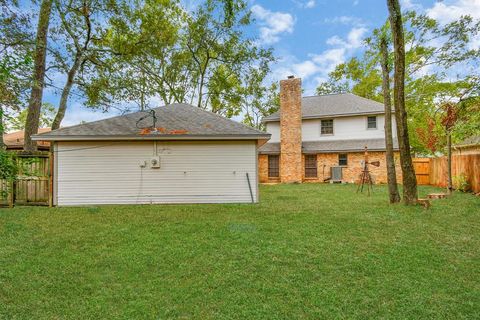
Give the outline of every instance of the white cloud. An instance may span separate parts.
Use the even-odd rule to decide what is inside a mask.
[[[422,6],[419,4],[414,3],[412,0],[401,0],[400,3],[402,10],[418,10],[422,9]]]
[[[277,66],[273,68],[272,80],[276,81],[286,78],[289,75],[294,75],[302,78],[305,94],[314,94],[315,90],[319,83],[326,80],[330,72],[334,70],[337,65],[343,63],[358,50],[362,47],[364,34],[368,31],[363,27],[358,28],[352,28],[345,38],[338,36],[331,37],[325,42],[331,47],[318,54],[309,54],[308,59],[301,61],[292,56],[287,56],[277,63]]]
[[[361,47],[363,43],[363,38],[365,34],[368,30],[364,27],[358,27],[360,28],[355,28],[351,29],[351,30],[347,36],[347,40],[343,39],[336,35],[327,39],[326,43],[333,46],[340,46],[349,49],[355,49]]]
[[[314,0],[293,0],[293,1],[298,7],[306,9],[310,9],[315,7],[316,5],[316,1]]]
[[[361,26],[365,25],[365,22],[360,18],[352,16],[338,16],[331,18],[327,18],[323,21],[326,23],[337,24],[350,25]]]
[[[316,4],[314,0],[311,0],[305,3],[305,8],[311,8],[315,7],[315,3]]]
[[[462,16],[469,15],[476,19],[480,19],[480,0],[457,0],[455,1],[436,2],[433,7],[426,10],[427,15],[443,24],[451,22],[458,19]]]
[[[288,13],[278,12],[274,12],[264,8],[259,5],[254,5],[251,9],[253,15],[260,23],[260,42],[263,44],[272,44],[278,42],[280,39],[280,35],[286,33],[292,33],[294,29],[295,20],[293,16]]]
[[[319,71],[319,66],[312,61],[308,60],[303,62],[299,63],[293,65],[293,73],[298,76],[302,78],[307,78],[316,73]]]

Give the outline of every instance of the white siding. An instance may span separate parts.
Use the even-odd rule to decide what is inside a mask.
[[[269,141],[267,142],[272,143],[276,143],[280,142],[280,122],[267,122],[266,125],[266,131],[271,134],[271,137]]]
[[[367,116],[340,117],[334,118],[334,135],[320,135],[320,119],[310,119],[302,121],[302,141],[314,141],[337,140],[366,139],[380,139],[384,138],[384,127],[385,119],[384,115],[377,115],[377,129],[367,129]],[[267,122],[266,131],[272,135],[269,141],[270,143],[280,142],[280,122]],[[393,136],[396,137],[396,132],[395,121],[393,118]]]
[[[138,141],[134,142],[58,142],[56,157],[57,165],[57,205],[164,203],[203,203],[252,202],[246,176],[249,172],[254,200],[257,201],[257,177],[256,168],[257,154],[255,141],[213,142],[157,142],[157,148],[161,161],[161,169],[141,168],[140,164],[145,161],[149,162],[154,153],[154,141]]]

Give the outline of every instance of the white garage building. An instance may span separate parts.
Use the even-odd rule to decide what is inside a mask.
[[[174,104],[154,109],[150,113],[138,112],[98,121],[60,129],[34,136],[35,140],[52,141],[54,156],[53,196],[55,205],[66,206],[105,204],[197,203],[241,203],[258,202],[257,148],[269,139],[271,135],[190,105],[182,104]]]

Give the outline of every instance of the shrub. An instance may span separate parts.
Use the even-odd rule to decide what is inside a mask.
[[[18,173],[18,167],[16,159],[14,153],[8,152],[4,150],[0,149],[0,180],[6,180],[8,185],[10,185],[8,182],[13,181],[16,177]],[[7,194],[7,190],[1,189],[0,197],[5,197]]]
[[[468,182],[467,179],[466,175],[462,173],[462,174],[455,176],[452,179],[454,189],[464,192],[466,192],[468,191],[470,187]]]

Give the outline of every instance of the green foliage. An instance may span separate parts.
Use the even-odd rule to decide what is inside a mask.
[[[350,90],[348,83],[346,82],[341,83],[331,79],[331,80],[321,83],[316,89],[316,94],[319,95],[335,94],[349,92]]]
[[[12,180],[17,176],[18,172],[18,168],[15,155],[14,153],[6,151],[2,149],[0,149],[0,179]]]
[[[462,174],[455,176],[452,177],[453,182],[453,186],[455,190],[458,190],[463,192],[467,192],[470,188],[470,186],[468,182],[467,177],[466,175],[462,173]]]
[[[477,67],[480,62],[480,49],[471,49],[471,41],[480,34],[480,21],[475,21],[469,16],[462,17],[457,21],[443,25],[425,15],[411,11],[404,14],[406,50],[406,81],[405,85],[406,103],[409,119],[410,142],[415,152],[423,154],[430,154],[435,150],[441,150],[445,145],[445,134],[440,122],[439,106],[442,102],[451,101],[457,102],[465,98],[472,99],[479,96],[479,78],[480,74]],[[379,60],[379,38],[384,37],[391,39],[390,29],[387,21],[383,26],[373,31],[370,37],[365,39],[366,50],[361,58],[353,58],[348,61],[337,66],[330,75],[328,81],[318,88],[322,91],[330,83],[347,83],[351,92],[367,98],[382,102],[381,89],[381,74],[377,64]],[[480,133],[478,112],[467,112],[465,117],[457,124],[453,133],[453,142],[458,142],[469,136]],[[423,132],[431,132],[435,137],[417,134],[419,130]],[[435,127],[431,127],[430,119],[435,119]],[[432,147],[432,141],[436,141],[438,145]],[[390,56],[390,65],[394,61]],[[451,72],[456,69],[460,71]]]
[[[18,173],[18,166],[16,160],[15,154],[11,152],[8,152],[2,148],[0,148],[0,182],[1,184],[3,179],[6,183],[7,189],[0,188],[0,199],[6,197],[9,191],[8,189],[11,184],[7,182],[12,182],[16,177]]]
[[[6,121],[6,128],[9,130],[22,130],[25,128],[25,124],[28,111],[26,108],[20,111],[9,116]],[[39,127],[42,128],[46,127],[50,127],[56,112],[55,108],[52,104],[48,103],[43,103],[42,106],[40,117]]]
[[[251,94],[261,94],[251,89],[253,82],[260,87],[269,70],[269,63],[273,60],[271,50],[258,49],[254,41],[246,36],[247,27],[251,24],[250,14],[245,1],[208,0],[201,3],[191,12],[185,11],[177,1],[159,0],[150,0],[138,6],[128,7],[119,14],[112,18],[103,43],[104,51],[109,53],[108,62],[95,70],[95,76],[89,79],[85,91],[88,97],[88,104],[94,106],[102,105],[107,106],[113,101],[121,101],[143,108],[150,107],[151,102],[160,100],[165,103],[191,103],[199,107],[230,117],[240,114],[246,102],[260,97]],[[260,70],[251,77],[252,70]]]

